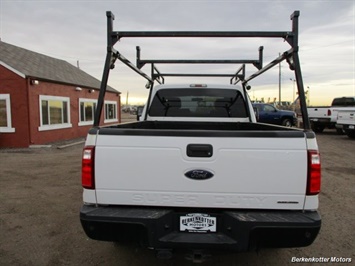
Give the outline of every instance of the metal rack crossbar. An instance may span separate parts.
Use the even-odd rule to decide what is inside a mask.
[[[124,37],[133,37],[137,38],[154,37],[166,37],[193,38],[197,37],[202,38],[209,37],[213,38],[217,37],[230,38],[242,37],[243,38],[265,38],[263,37],[272,38],[283,38],[288,41],[294,37],[294,33],[286,31],[271,31],[267,32],[261,31],[175,31],[171,32],[151,31],[148,32],[144,31],[116,31],[111,34],[112,39],[113,43],[115,43]]]
[[[137,52],[136,59],[136,64],[137,68],[141,69],[145,64],[151,64],[154,68],[157,73],[153,72],[152,75],[152,79],[155,80],[158,78],[163,78],[164,76],[169,77],[167,76],[174,77],[204,77],[202,76],[209,77],[236,77],[237,79],[237,74],[229,73],[231,74],[201,74],[185,73],[187,74],[181,73],[160,73],[155,66],[155,64],[245,64],[253,64],[259,71],[262,67],[262,58],[263,46],[259,47],[259,60],[249,59],[250,60],[244,59],[239,60],[237,59],[141,59],[141,49],[138,45],[136,48]]]

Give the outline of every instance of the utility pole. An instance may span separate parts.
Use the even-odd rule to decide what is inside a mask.
[[[279,106],[281,106],[281,61],[279,64]],[[279,56],[281,55],[279,52]]]
[[[293,110],[295,110],[296,103],[295,102],[295,88],[296,80],[291,78],[290,79],[293,83],[293,93],[292,94],[293,100],[292,105],[293,103]]]

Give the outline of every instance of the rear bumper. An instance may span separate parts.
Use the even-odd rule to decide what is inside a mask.
[[[338,128],[342,129],[346,131],[355,131],[355,125],[341,124],[336,124],[336,128]]]
[[[310,122],[316,124],[321,124],[327,126],[335,126],[336,123],[331,121],[331,118],[309,118]]]
[[[133,241],[138,242],[144,246],[159,249],[187,248],[192,249],[226,249],[240,251],[254,250],[263,247],[300,247],[310,245],[317,236],[321,226],[321,218],[317,211],[310,212],[292,211],[255,211],[239,210],[235,211],[209,210],[150,208],[122,207],[97,207],[84,205],[80,212],[80,219],[84,230],[88,237],[98,240],[111,241]],[[179,228],[180,216],[190,213],[200,213],[202,212],[217,218],[217,233],[201,233],[181,232]]]

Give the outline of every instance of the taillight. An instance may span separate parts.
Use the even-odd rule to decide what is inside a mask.
[[[93,189],[95,188],[94,167],[94,155],[95,147],[91,146],[86,146],[88,147],[84,147],[82,157],[82,186],[87,189]]]
[[[328,109],[327,114],[329,116],[331,116],[331,109]]]
[[[314,195],[319,194],[321,185],[321,166],[320,155],[318,151],[313,150],[309,150],[308,153],[308,168],[307,189],[307,195]]]

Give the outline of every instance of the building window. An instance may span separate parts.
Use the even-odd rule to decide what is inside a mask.
[[[117,102],[111,101],[105,101],[105,119],[104,121],[105,123],[110,122],[116,122],[118,121],[117,116]]]
[[[89,125],[93,125],[95,111],[96,111],[97,102],[96,100],[88,99],[79,99],[79,121],[78,125],[81,126]]]
[[[48,96],[40,95],[40,124],[39,131],[46,130],[52,130],[71,127],[70,120],[70,98],[66,97]]]
[[[11,111],[10,94],[0,94],[0,132],[3,133],[11,133],[15,132],[15,130],[12,126]]]

